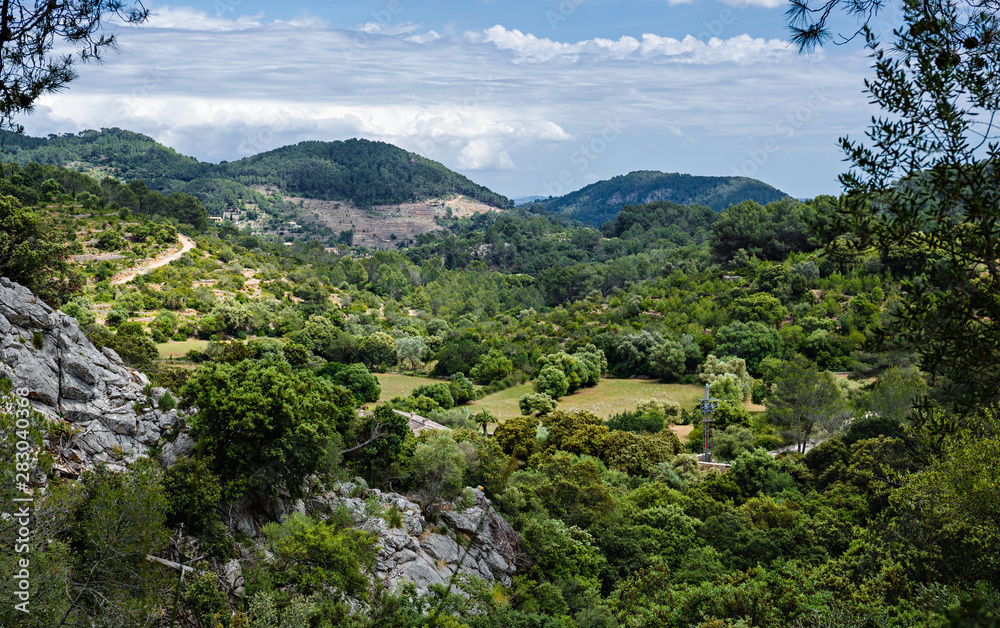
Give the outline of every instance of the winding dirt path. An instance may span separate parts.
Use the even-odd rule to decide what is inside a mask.
[[[196,244],[193,240],[182,234],[177,233],[182,245],[179,249],[172,249],[163,254],[127,270],[122,271],[114,275],[110,281],[110,285],[118,285],[129,282],[137,276],[145,274],[178,259],[186,252],[196,248]]]

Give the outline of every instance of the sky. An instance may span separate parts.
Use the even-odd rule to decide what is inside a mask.
[[[229,161],[304,140],[340,140],[357,137],[388,142],[438,161],[507,197],[563,195],[593,182],[637,170],[755,177],[799,199],[841,192],[836,176],[846,169],[838,137],[861,138],[875,111],[863,91],[871,63],[861,41],[830,45],[805,56],[791,47],[783,16],[788,0],[363,0],[348,2],[228,0],[146,1],[152,17],[143,26],[113,25],[121,49],[100,64],[78,65],[79,78],[63,91],[42,97],[33,113],[18,119],[30,136],[118,127],[146,134],[184,154],[209,162]],[[881,16],[874,25],[886,33],[895,25],[892,13]],[[849,33],[856,25],[845,21],[839,30]]]

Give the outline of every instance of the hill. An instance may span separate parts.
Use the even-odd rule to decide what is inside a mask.
[[[128,181],[141,179],[153,190],[189,192],[199,197],[207,207],[219,206],[219,200],[252,197],[245,189],[256,186],[275,187],[285,194],[313,199],[350,202],[359,207],[417,202],[437,198],[445,199],[462,195],[493,207],[504,208],[510,204],[507,199],[436,162],[386,143],[359,139],[332,142],[306,141],[231,162],[212,164],[184,156],[144,135],[116,128],[37,138],[0,131],[0,145],[5,152],[4,160],[24,165],[31,162],[75,168],[98,175],[108,175]],[[213,184],[205,179],[227,182]]]
[[[668,201],[680,204],[698,204],[720,211],[745,200],[753,200],[763,205],[787,197],[785,193],[758,180],[745,177],[700,176],[676,173],[664,173],[656,171],[636,171],[592,184],[570,194],[539,202],[548,210],[567,214],[582,222],[599,226],[615,218],[624,205]]]
[[[307,141],[213,167],[209,175],[255,185],[273,185],[292,195],[322,200],[349,201],[361,207],[418,202],[427,199],[464,195],[497,208],[505,208],[510,204],[507,199],[436,162],[386,143],[359,139],[331,142]]]

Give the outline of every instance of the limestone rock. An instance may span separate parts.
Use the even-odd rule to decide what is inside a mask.
[[[49,419],[68,421],[76,433],[71,439],[51,443],[59,465],[78,473],[97,462],[121,465],[147,454],[179,421],[177,410],[164,413],[157,409],[144,409],[160,398],[165,389],[153,389],[148,398],[144,389],[149,382],[146,376],[128,367],[114,351],[108,348],[98,350],[88,341],[75,320],[51,308],[24,287],[6,278],[0,278],[0,375],[10,379],[16,388],[27,388],[32,406]]]
[[[388,586],[393,586],[405,580],[412,581],[422,594],[433,583],[445,583],[459,568],[462,573],[480,576],[488,582],[498,581],[508,587],[517,568],[515,562],[521,539],[492,507],[481,491],[474,490],[475,500],[473,507],[460,511],[448,507],[438,515],[441,522],[446,524],[448,531],[428,525],[421,512],[420,506],[403,495],[372,490],[367,495],[375,496],[383,513],[395,506],[403,525],[391,526],[387,516],[379,516],[360,497],[349,497],[364,488],[357,484],[347,483],[335,486],[333,491],[310,499],[305,505],[308,514],[322,518],[338,507],[346,507],[358,527],[378,535],[378,552],[373,576]]]

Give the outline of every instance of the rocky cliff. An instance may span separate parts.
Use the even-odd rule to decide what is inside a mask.
[[[97,350],[81,331],[76,320],[49,307],[26,288],[6,278],[0,278],[0,374],[11,380],[16,388],[27,388],[32,406],[50,419],[69,423],[72,436],[51,444],[57,455],[57,467],[65,474],[73,475],[94,464],[103,463],[120,467],[148,453],[149,448],[171,433],[178,416],[176,411],[162,412],[154,406],[166,389],[151,387],[145,375],[126,366],[112,349]],[[186,444],[185,438],[163,443],[167,457]]]
[[[445,506],[439,513],[436,526],[426,520],[419,505],[400,494],[382,492],[376,489],[368,490],[369,504],[359,497],[350,497],[357,492],[354,484],[341,484],[333,491],[307,501],[304,506],[307,513],[322,517],[323,513],[342,505],[351,513],[357,526],[378,535],[380,547],[373,576],[390,587],[407,579],[415,583],[419,592],[424,593],[430,584],[447,582],[455,572],[480,576],[488,582],[497,582],[509,587],[517,569],[516,562],[519,552],[520,536],[493,508],[481,490],[471,489],[472,504],[462,510],[452,505]],[[384,512],[395,506],[402,524],[393,526],[386,517],[372,516],[372,500],[376,503],[374,510]]]

